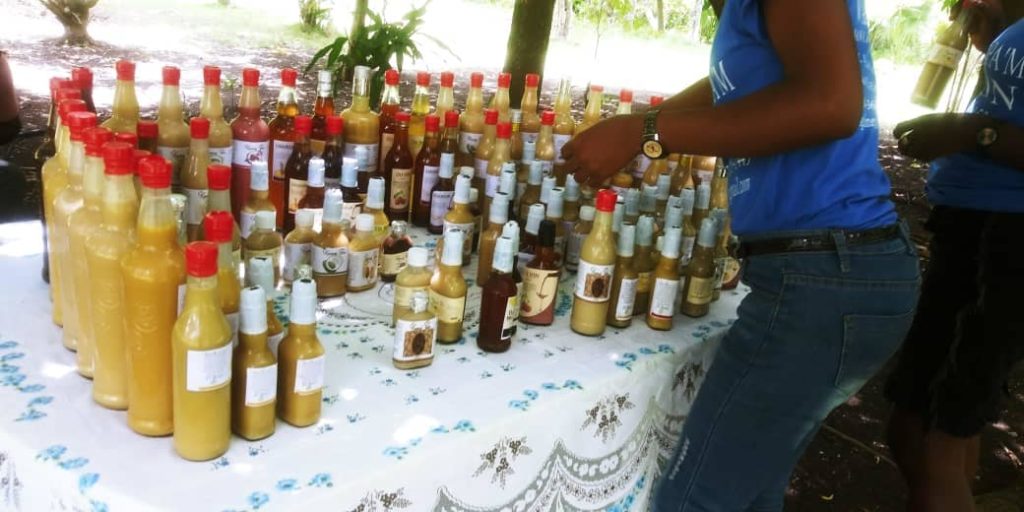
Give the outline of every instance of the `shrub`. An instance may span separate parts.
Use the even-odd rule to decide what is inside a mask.
[[[299,7],[301,23],[304,31],[324,33],[331,18],[332,10],[332,6],[329,0],[299,0]]]

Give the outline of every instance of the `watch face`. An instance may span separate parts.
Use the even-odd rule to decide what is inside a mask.
[[[978,145],[985,147],[992,145],[996,141],[998,137],[998,133],[995,129],[990,127],[987,127],[980,130],[977,135],[977,141]]]
[[[658,159],[662,157],[664,152],[662,145],[657,141],[653,140],[649,140],[644,142],[642,149],[645,156],[651,159]]]

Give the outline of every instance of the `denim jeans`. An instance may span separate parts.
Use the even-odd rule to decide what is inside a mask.
[[[725,336],[686,421],[675,452],[666,465],[651,508],[656,512],[781,511],[791,471],[828,414],[855,393],[890,357],[900,345],[912,321],[918,296],[920,276],[916,252],[904,223],[899,237],[880,242],[848,247],[838,231],[830,232],[838,245],[835,251],[772,254],[749,257],[744,263],[744,281],[752,290],[738,308],[738,319]],[[802,233],[775,233],[773,237],[798,235]]]

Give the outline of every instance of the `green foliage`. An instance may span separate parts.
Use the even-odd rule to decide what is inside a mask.
[[[331,19],[332,7],[330,0],[299,0],[299,6],[300,18],[303,29],[308,32],[314,32],[325,33],[327,26]]]
[[[870,40],[875,57],[887,58],[899,63],[919,63],[924,59],[930,42],[927,28],[932,6],[932,2],[926,2],[915,6],[909,5],[898,7],[890,18],[882,21],[872,21],[869,25]]]
[[[717,31],[719,21],[709,0],[705,0],[703,8],[701,12],[700,27],[700,38],[703,43],[711,43],[713,40]]]

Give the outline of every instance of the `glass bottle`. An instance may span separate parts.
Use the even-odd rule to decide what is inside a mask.
[[[335,111],[333,93],[333,76],[330,70],[319,70],[317,75],[318,79],[317,96],[314,105],[314,112],[311,121],[311,131],[310,136],[312,153],[321,157],[329,137],[327,130],[327,117],[334,115]]]
[[[270,128],[261,117],[261,103],[259,93],[259,69],[245,67],[242,71],[243,86],[237,109],[239,115],[231,122],[232,142],[231,166],[232,170],[232,212],[236,219],[240,217],[243,206],[247,204],[251,185],[252,166],[254,162],[266,162],[269,156]]]
[[[430,100],[429,89],[431,81],[431,75],[427,72],[418,72],[411,108],[412,114],[409,123],[408,148],[413,160],[415,160],[424,144],[425,130],[425,118],[430,112]]]
[[[564,183],[564,177],[566,173],[564,167],[565,161],[561,155],[561,149],[574,135],[576,131],[576,123],[572,116],[571,109],[572,100],[570,79],[566,77],[561,80],[554,103],[554,110],[555,116],[553,130],[553,148],[555,157],[553,173],[558,178],[560,183]]]
[[[285,282],[289,284],[297,278],[296,271],[301,265],[312,265],[311,253],[313,240],[318,235],[313,229],[314,211],[301,209],[296,214],[296,228],[287,234],[284,240],[284,263],[282,271],[282,276]]]
[[[384,212],[385,183],[383,178],[376,177],[370,179],[368,186],[368,191],[366,201],[363,212],[373,215],[375,220],[374,225],[374,232],[378,239],[378,242],[382,242],[387,235],[390,224],[389,218]]]
[[[53,208],[56,198],[68,185],[67,170],[69,166],[70,154],[69,129],[63,119],[73,112],[86,112],[85,102],[79,99],[65,99],[58,105],[61,119],[56,128],[56,153],[44,163],[41,169],[42,193],[42,213],[45,229],[43,239],[45,255],[43,272],[44,278],[49,284],[50,297],[52,302],[51,313],[52,321],[58,326],[63,326],[62,289],[62,277],[60,273],[61,266],[54,252],[49,250],[49,235],[55,231],[55,214]],[[77,88],[58,91],[58,95],[72,91],[76,97],[81,96]]]
[[[153,154],[157,154],[158,130],[158,125],[156,121],[150,120],[140,119],[137,126],[138,149]]]
[[[701,317],[708,313],[713,292],[715,268],[714,253],[717,228],[714,219],[706,218],[702,220],[696,247],[688,267],[688,274],[683,291],[684,297],[680,313],[692,317]]]
[[[230,213],[231,207],[230,187],[231,179],[231,168],[223,164],[210,164],[207,168],[208,195],[206,213],[214,211],[226,211]],[[240,226],[232,219],[232,230],[231,237],[233,258],[238,265],[242,262],[242,243]],[[208,240],[204,234],[205,222],[200,231],[200,238]]]
[[[535,160],[540,162],[542,166],[542,175],[545,177],[554,175],[554,167],[555,163],[560,157],[556,151],[555,142],[553,131],[555,120],[555,112],[547,109],[541,116],[541,124],[536,144]]]
[[[617,247],[617,259],[612,282],[611,301],[608,311],[607,324],[614,327],[621,328],[629,327],[633,316],[637,289],[638,273],[634,266],[634,245],[636,230],[636,225],[626,224],[620,229]]]
[[[299,115],[294,118],[295,138],[292,153],[286,164],[286,173],[288,180],[288,188],[284,191],[287,207],[283,215],[284,221],[284,231],[289,231],[294,228],[294,214],[298,208],[298,204],[306,193],[310,161],[313,155],[310,139],[312,121],[309,116]]]
[[[582,206],[579,211],[579,221],[573,228],[573,230],[567,241],[567,247],[565,263],[565,267],[571,271],[576,271],[579,265],[582,246],[585,239],[592,229],[595,215],[595,209],[591,206]]]
[[[437,340],[441,343],[454,343],[461,339],[464,319],[467,287],[461,272],[463,248],[466,231],[454,230],[445,230],[443,241],[442,256],[436,267],[430,281],[430,306],[438,321],[438,331]],[[459,183],[467,183],[460,176]],[[457,185],[457,189],[466,187]]]
[[[538,91],[540,82],[540,75],[533,73],[528,73],[525,78],[525,86],[520,106],[522,113],[522,118],[520,126],[520,134],[524,147],[537,143],[541,126],[541,120],[537,112],[539,97]]]
[[[691,218],[694,228],[702,225],[704,219],[708,218],[710,211],[710,204],[711,188],[710,183],[701,183],[696,189],[694,210]]]
[[[484,131],[483,136],[480,140],[474,155],[474,160],[475,176],[472,185],[479,190],[486,190],[486,185],[489,163],[494,150],[499,113],[494,109],[486,109],[484,115]]]
[[[433,349],[436,339],[438,329],[437,316],[428,309],[429,300],[427,292],[421,290],[413,292],[401,315],[397,317],[392,357],[394,366],[399,369],[407,370],[429,366],[433,361]]]
[[[922,70],[911,96],[911,101],[916,104],[931,109],[935,109],[955,71],[969,42],[969,30],[973,20],[973,9],[967,8],[965,2],[957,17],[947,28],[937,35],[930,51],[929,57]]]
[[[654,223],[653,217],[645,215],[639,218],[635,231],[635,245],[633,266],[637,274],[636,291],[633,312],[634,316],[642,314],[646,315],[649,308],[651,291],[653,287],[653,274],[655,267],[655,263],[652,257],[652,247]]]
[[[247,239],[255,228],[257,212],[264,211],[273,214],[276,228],[276,210],[269,198],[269,175],[267,162],[260,160],[250,162],[250,179],[249,183],[250,189],[247,200],[240,212],[240,235],[243,240]]]
[[[389,283],[394,282],[396,278],[407,265],[408,252],[412,246],[412,240],[407,234],[407,223],[397,220],[391,222],[391,232],[381,245],[381,264],[380,275],[381,281]]]
[[[514,219],[517,212],[514,208],[514,204],[517,190],[517,177],[516,166],[514,162],[508,161],[502,166],[498,189],[498,193],[503,193],[508,197],[507,216],[510,219]]]
[[[407,112],[398,112],[395,116],[397,125],[394,144],[384,159],[383,171],[385,179],[386,213],[390,218],[408,220],[410,212],[411,195],[413,187],[413,172],[414,162],[410,149],[409,136],[410,116]]]
[[[504,224],[509,221],[507,213],[508,195],[499,192],[491,206],[487,228],[480,236],[479,255],[476,280],[479,287],[485,285],[490,277],[496,242],[501,235]]]
[[[512,274],[513,266],[513,257],[512,238],[502,237],[496,241],[491,275],[481,292],[480,321],[477,339],[477,346],[485,352],[500,353],[508,350],[517,330],[517,319],[519,314],[518,291]]]
[[[591,85],[588,95],[588,100],[583,114],[583,118],[576,129],[575,134],[581,133],[596,124],[601,120],[604,97],[604,90],[603,86],[597,85]]]
[[[325,194],[325,163],[322,158],[314,156],[309,160],[306,187],[304,195],[298,202],[297,209],[308,209],[314,211],[314,230],[319,231],[321,227]]]
[[[231,330],[232,342],[237,341],[241,284],[238,273],[239,266],[232,253],[231,235],[234,224],[229,212],[225,210],[217,210],[209,212],[204,219],[205,240],[218,244],[218,273],[217,286],[220,299],[221,309],[229,323]]]
[[[247,269],[253,258],[265,257],[270,259],[274,268],[273,279],[275,283],[280,279],[280,270],[283,247],[283,238],[275,229],[275,217],[274,212],[266,211],[259,211],[256,216],[256,229],[245,242],[244,251],[244,259]]]
[[[413,295],[418,292],[428,293],[429,289],[432,273],[427,267],[429,251],[422,247],[411,247],[408,252],[408,264],[398,275],[395,280],[394,305],[393,309],[392,324],[394,325],[398,318],[408,312]]]
[[[639,210],[640,192],[637,188],[629,188],[622,191],[622,194],[625,198],[624,205],[625,203],[624,222],[628,224],[636,224],[640,214]],[[617,195],[620,192],[616,191]]]
[[[451,125],[447,123],[448,120],[447,113],[454,111],[454,73],[448,71],[440,73],[440,84],[436,101],[435,112],[441,122],[440,129],[443,130],[449,126],[453,126],[457,129],[458,125],[457,121]]]
[[[575,180],[574,174],[567,174],[564,187],[563,224],[566,233],[571,233],[575,225],[579,219],[580,201],[581,193],[579,185]]]
[[[207,211],[208,195],[207,169],[209,164],[208,140],[210,124],[206,118],[199,117],[190,119],[190,126],[191,142],[188,163],[181,175],[181,183],[183,192],[187,199],[186,219],[188,240],[193,241],[198,240],[203,217]]]
[[[137,123],[139,119],[139,104],[136,96],[135,83],[135,63],[127,60],[120,60],[115,63],[117,79],[114,92],[114,97],[111,117],[101,125],[113,132],[125,132],[136,133]]]
[[[360,214],[356,220],[356,233],[349,245],[349,268],[347,284],[347,291],[356,292],[372,289],[377,283],[378,279],[380,247],[373,232],[374,224],[373,216],[369,214]]]
[[[506,237],[512,239],[513,261],[513,265],[512,276],[517,288],[517,293],[518,301],[521,305],[523,298],[524,282],[518,258],[520,247],[519,248],[520,233],[519,226],[516,221],[509,221],[504,226],[502,232],[502,237]],[[519,317],[519,310],[516,313],[517,322]]]
[[[283,228],[284,216],[288,206],[286,192],[288,183],[287,172],[287,164],[293,152],[293,147],[297,137],[294,124],[295,118],[301,112],[297,100],[296,88],[297,70],[290,68],[283,68],[281,72],[281,89],[277,100],[275,117],[269,122],[270,138],[270,151],[267,160],[269,165],[270,179],[270,197],[278,213],[277,224],[279,229]]]
[[[370,175],[377,171],[380,157],[379,145],[380,137],[380,120],[377,114],[370,110],[369,97],[369,79],[370,69],[364,66],[354,67],[352,103],[350,107],[342,112],[346,130],[345,157],[357,158],[356,148],[363,147],[368,159],[366,167],[360,167],[359,182],[360,191],[365,193]]]
[[[471,254],[476,251],[479,245],[479,238],[482,232],[483,226],[483,217],[481,208],[479,207],[480,199],[480,194],[478,188],[470,188],[469,201],[469,207],[472,217],[472,240],[466,239],[470,244],[469,253]],[[466,265],[470,261],[466,259]]]
[[[87,112],[97,113],[93,99],[93,91],[94,77],[90,67],[74,67],[71,72],[71,79],[74,84],[79,90],[81,95],[81,99],[86,103]]]
[[[556,262],[561,267],[564,263],[564,256],[566,252],[567,239],[567,235],[564,229],[563,216],[563,205],[564,189],[560,187],[555,187],[548,193],[548,202],[545,211],[545,219],[549,220],[555,223],[556,229],[554,243],[554,248],[556,255]]]
[[[694,187],[699,187],[700,184],[706,183],[710,183],[713,179],[717,165],[717,160],[715,157],[701,156],[692,156],[691,175],[694,182]]]
[[[461,174],[456,181],[455,190],[451,210],[447,212],[444,218],[443,231],[446,235],[453,231],[461,232],[460,247],[463,255],[460,261],[460,266],[469,262],[471,252],[468,246],[473,235],[474,225],[473,215],[469,207],[469,192],[470,180]],[[444,316],[439,314],[440,321],[444,324]],[[445,337],[442,337],[442,341],[451,341]]]
[[[213,242],[192,242],[185,248],[185,255],[188,278],[183,310],[176,321],[172,332],[173,444],[176,452],[185,459],[196,461],[208,460],[218,457],[227,451],[230,443],[232,334],[230,326],[222,312],[220,295],[218,289],[218,248]]]
[[[616,115],[628,115],[632,113],[633,91],[629,89],[624,88],[620,89],[619,98],[619,103],[617,109]]]
[[[520,319],[525,323],[535,325],[551,325],[554,320],[554,312],[558,286],[561,273],[554,247],[556,224],[548,219],[541,222],[536,254],[526,266],[523,275],[523,296],[521,307]]]
[[[473,166],[477,150],[483,136],[485,127],[484,104],[482,87],[484,77],[482,73],[474,72],[470,78],[470,89],[467,96],[465,107],[465,111],[460,118],[459,143],[459,158],[457,162],[458,166]]]
[[[715,219],[717,232],[714,257],[715,269],[713,285],[712,302],[719,300],[723,284],[724,275],[730,258],[730,254],[728,248],[730,234],[728,230],[729,219],[727,210],[716,208],[711,211],[711,218]]]
[[[325,353],[316,333],[317,286],[311,280],[303,278],[294,282],[292,287],[289,330],[287,335],[278,348],[277,410],[281,419],[296,427],[305,427],[316,423],[320,417],[326,358]],[[338,204],[331,211],[340,215],[340,202],[328,198],[328,204]]]
[[[250,259],[246,267],[246,279],[251,286],[258,286],[263,290],[266,300],[266,323],[269,348],[276,358],[278,346],[284,335],[284,328],[274,311],[274,298],[276,294],[276,284],[275,275],[279,269],[269,257],[257,257]]]
[[[431,114],[425,117],[425,137],[422,149],[416,158],[412,198],[413,208],[412,221],[415,226],[422,227],[428,227],[430,218],[430,193],[438,179],[441,155],[439,145],[438,133],[440,121],[438,116]]]
[[[234,349],[232,360],[232,407],[231,420],[232,430],[236,435],[251,441],[266,438],[274,433],[276,418],[275,414],[278,370],[276,359],[268,345],[268,332],[266,308],[267,299],[264,290],[258,286],[251,286],[241,292],[241,320],[238,345]]]
[[[443,232],[443,219],[449,208],[454,194],[454,183],[452,179],[458,148],[458,123],[459,115],[457,111],[450,111],[445,114],[446,120],[446,126],[440,148],[440,155],[438,161],[438,181],[429,189],[429,208],[428,231],[433,234],[439,234]],[[425,186],[423,191],[428,191]]]
[[[209,143],[209,157],[211,163],[231,165],[232,160],[232,130],[229,124],[224,120],[220,85],[221,79],[221,71],[219,67],[206,65],[203,69],[204,89],[200,104],[200,115],[210,121]]]
[[[358,169],[356,160],[348,157],[342,157],[341,184],[340,188],[343,200],[342,221],[354,226],[355,218],[362,211],[363,199],[359,194],[358,181]]]
[[[680,286],[680,277],[678,271],[678,264],[681,229],[677,227],[669,227],[665,232],[661,256],[654,271],[654,277],[649,308],[646,321],[649,328],[657,330],[670,330],[672,326],[676,300]]]
[[[342,174],[344,145],[343,134],[343,121],[340,116],[328,115],[326,119],[326,125],[327,141],[322,155],[325,162],[325,176],[324,180],[326,188],[340,188]]]
[[[180,70],[175,67],[167,66],[162,69],[163,89],[158,109],[158,143],[157,152],[172,164],[172,189],[176,191],[180,190],[180,177],[188,160],[190,141],[190,132],[189,127],[184,120],[184,114],[179,86],[180,78]]]
[[[400,75],[398,70],[393,68],[384,71],[384,87],[380,107],[379,121],[380,141],[380,147],[379,168],[384,169],[384,160],[392,147],[397,126],[394,115],[398,113],[401,108],[401,99],[399,86]]]
[[[680,261],[683,266],[687,265],[691,259],[693,250],[696,242],[697,232],[692,221],[695,201],[694,189],[682,189],[680,196],[680,205],[682,212],[682,240],[680,254]]]
[[[535,203],[530,208],[524,228],[525,233],[522,237],[519,248],[518,259],[518,263],[522,268],[529,263],[534,256],[537,247],[540,224],[545,219],[545,208],[543,204]]]
[[[692,169],[692,158],[688,155],[681,155],[680,160],[671,174],[670,187],[670,195],[679,195],[682,190],[694,188],[693,180],[691,175]]]
[[[509,90],[511,83],[511,73],[501,72],[497,78],[497,87],[494,96],[492,96],[490,106],[488,107],[499,111],[499,122],[504,123],[511,122],[511,114],[510,110],[511,104]]]
[[[317,294],[321,297],[337,297],[345,294],[349,268],[349,242],[341,223],[341,193],[333,190],[326,194],[322,229],[314,239],[312,247],[312,259],[313,277],[316,282]]]
[[[543,178],[543,165],[541,161],[535,160],[530,164],[530,171],[526,187],[520,199],[520,206],[518,214],[518,220],[525,225],[529,211],[531,205],[539,202],[540,196],[540,189]]]
[[[485,183],[485,196],[481,207],[483,212],[489,212],[491,203],[496,193],[498,192],[502,170],[505,164],[511,161],[511,124],[507,122],[501,122],[497,125],[495,141],[491,151],[486,170]]]
[[[595,203],[597,212],[593,227],[581,245],[580,260],[575,289],[570,325],[573,331],[583,335],[596,336],[604,332],[616,257],[615,240],[612,233],[612,217],[616,202],[616,194],[608,189],[603,189],[598,192]]]

